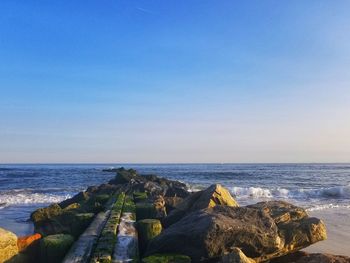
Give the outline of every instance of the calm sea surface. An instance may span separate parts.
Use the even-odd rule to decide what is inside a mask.
[[[20,235],[32,232],[32,226],[28,219],[31,211],[54,202],[59,202],[92,185],[104,183],[113,177],[114,173],[102,172],[104,168],[123,166],[127,168],[133,168],[144,174],[156,174],[168,178],[182,181],[188,184],[193,191],[202,189],[214,183],[220,183],[228,188],[241,205],[252,203],[264,200],[280,199],[289,201],[304,207],[310,211],[336,208],[349,209],[350,215],[350,164],[141,164],[81,164],[57,165],[44,164],[40,165],[0,165],[0,226],[11,230]]]

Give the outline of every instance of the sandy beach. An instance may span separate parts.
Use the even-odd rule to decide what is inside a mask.
[[[316,211],[309,212],[310,215],[321,219],[325,222],[327,229],[327,240],[319,242],[305,249],[305,251],[309,252],[318,253],[318,252],[327,253],[350,256],[350,209],[340,209],[328,209]]]

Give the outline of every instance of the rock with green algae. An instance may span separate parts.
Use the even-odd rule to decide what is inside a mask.
[[[10,259],[18,253],[17,240],[17,236],[13,233],[2,228],[0,228],[0,262],[4,262]]]
[[[136,206],[131,196],[127,195],[126,197],[125,195],[125,199],[123,209],[123,213],[128,212],[126,213],[131,213],[135,214],[136,212]]]
[[[149,256],[142,259],[142,263],[191,263],[191,258],[185,255],[173,254],[155,254],[150,256]]]
[[[133,196],[135,203],[143,202],[147,200],[148,196],[149,195],[145,192],[135,192],[134,191]]]
[[[61,214],[62,214],[63,211],[60,205],[56,204],[53,204],[49,206],[44,208],[40,208],[36,210],[32,213],[30,217],[34,224],[41,221],[52,218]]]
[[[139,239],[139,245],[141,254],[143,254],[150,240],[160,234],[162,230],[162,226],[160,221],[156,219],[142,219],[144,220],[139,220],[137,223],[137,227]]]
[[[84,192],[80,192],[71,198],[65,200],[60,203],[59,202],[60,207],[65,208],[70,205],[74,203],[82,203],[87,201],[90,197],[89,193],[85,191]]]
[[[56,263],[61,262],[65,255],[68,251],[74,242],[74,237],[70,235],[66,234],[59,234],[55,235],[50,235],[41,239],[40,246],[40,262],[45,263]]]
[[[34,223],[35,227],[35,231],[43,235],[44,236],[64,233],[65,234],[70,234],[74,236],[74,237],[78,237],[86,228],[90,224],[94,217],[94,213],[80,213],[76,211],[70,210],[54,217]]]
[[[110,180],[109,183],[112,184],[123,184],[139,182],[145,181],[145,179],[137,174],[137,171],[132,169],[126,169],[122,167],[114,170],[117,174],[114,179]]]
[[[81,205],[80,203],[73,203],[69,205],[62,210],[64,211],[68,211],[73,210],[80,209]]]
[[[150,219],[156,219],[157,217],[157,211],[153,204],[151,203],[142,202],[140,203],[136,203],[136,216],[137,220]]]

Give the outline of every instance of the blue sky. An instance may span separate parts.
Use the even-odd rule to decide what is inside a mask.
[[[124,1],[37,1],[1,0],[0,5],[0,162],[267,162],[350,162],[350,30],[349,1]]]

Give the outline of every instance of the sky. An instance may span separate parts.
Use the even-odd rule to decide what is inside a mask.
[[[115,0],[68,0],[56,1],[0,0],[0,163],[194,163],[213,162],[217,163],[268,162],[350,162],[350,2],[345,0],[334,1],[310,0],[276,1],[149,0],[145,1]]]

